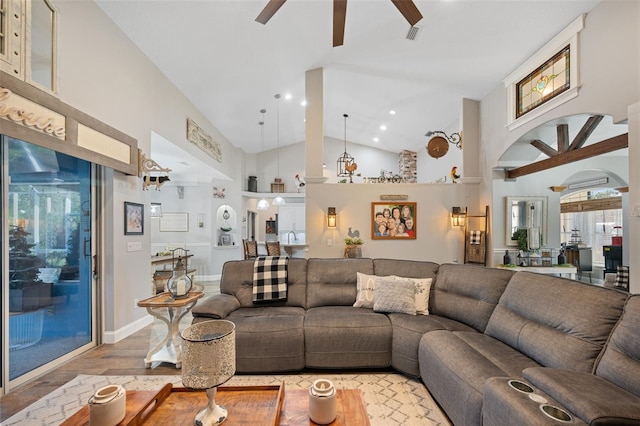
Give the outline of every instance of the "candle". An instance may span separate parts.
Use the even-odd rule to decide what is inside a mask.
[[[179,296],[181,296],[185,294],[186,292],[186,283],[185,279],[179,279],[177,283],[176,294]]]

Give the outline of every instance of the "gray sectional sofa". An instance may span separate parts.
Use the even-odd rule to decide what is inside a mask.
[[[640,424],[640,296],[551,276],[474,266],[387,259],[293,259],[288,260],[288,299],[284,301],[254,304],[252,298],[254,261],[231,261],[224,265],[219,294],[202,301],[193,310],[194,322],[223,318],[236,323],[237,373],[268,373],[298,371],[305,368],[326,369],[393,368],[407,375],[419,377],[455,425],[556,424]],[[428,305],[430,315],[416,315],[355,307],[358,272],[369,275],[433,279]],[[567,421],[553,420],[566,415]]]

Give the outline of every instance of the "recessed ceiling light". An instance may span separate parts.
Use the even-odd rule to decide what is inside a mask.
[[[303,106],[303,107],[307,105],[307,103],[306,99],[303,99],[301,102],[301,106]]]
[[[394,110],[390,110],[389,113],[391,115],[396,115],[396,111]]]
[[[386,125],[381,125],[380,128],[380,130],[384,131],[388,130],[387,129]]]
[[[378,137],[374,137],[373,140],[375,142],[379,142],[379,138]]]
[[[286,93],[288,94],[285,94],[285,98],[286,100],[290,100],[292,99],[292,95],[290,93]]]

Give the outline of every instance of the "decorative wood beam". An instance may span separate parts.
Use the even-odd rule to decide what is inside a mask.
[[[604,116],[602,115],[596,115],[590,117],[583,126],[574,139],[568,149],[570,151],[581,148],[584,144],[588,138],[599,124]]]
[[[592,211],[596,211],[616,209],[622,209],[622,197],[612,197],[610,198],[588,200],[584,200],[572,202],[561,203],[561,213],[583,212]]]
[[[568,124],[561,124],[557,126],[557,144],[558,148],[557,149],[558,153],[561,153],[567,151],[569,147],[569,129]]]
[[[535,147],[543,153],[549,157],[553,156],[558,155],[558,151],[555,150],[545,143],[539,140],[534,140],[530,142],[530,144]]]
[[[578,149],[571,150],[537,162],[524,166],[509,170],[506,174],[506,179],[512,179],[567,164],[618,150],[623,149],[628,147],[628,132],[603,141]]]

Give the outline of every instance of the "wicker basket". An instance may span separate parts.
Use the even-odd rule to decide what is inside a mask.
[[[345,248],[344,253],[344,257],[347,258],[361,258],[362,256],[362,252],[361,245],[346,245]]]

